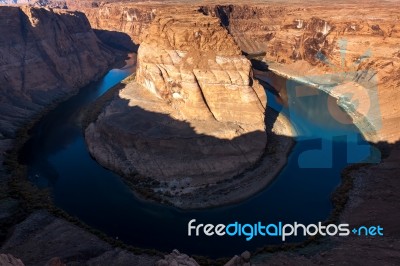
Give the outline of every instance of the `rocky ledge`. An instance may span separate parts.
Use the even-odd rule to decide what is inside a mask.
[[[24,221],[16,225],[12,235],[0,248],[0,265],[59,265],[144,265],[148,266],[153,265],[160,259],[160,255],[136,255],[120,248],[116,248],[90,233],[69,222],[55,217],[46,211],[41,210],[33,213]],[[14,256],[8,255],[4,254],[11,254]]]

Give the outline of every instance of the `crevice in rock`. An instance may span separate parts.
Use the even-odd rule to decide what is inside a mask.
[[[213,118],[217,121],[219,120],[215,117],[215,116],[210,107],[204,94],[201,86],[195,73],[193,71],[194,78],[199,88],[199,90],[201,94],[203,100],[207,108],[211,114]]]

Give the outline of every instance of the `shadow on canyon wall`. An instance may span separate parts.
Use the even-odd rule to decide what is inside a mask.
[[[126,154],[119,158],[126,162],[117,162],[120,160],[114,160],[116,165],[109,167],[114,170],[129,168],[125,165],[133,164],[133,168],[150,177],[158,176],[163,177],[168,176],[183,177],[187,176],[208,178],[219,180],[218,175],[226,176],[235,176],[252,166],[263,153],[265,145],[266,131],[255,131],[230,139],[222,139],[204,134],[199,134],[194,126],[188,121],[179,121],[166,114],[147,110],[140,106],[129,106],[129,100],[120,98],[116,93],[107,116],[96,121],[96,131],[101,132],[102,138],[95,141],[100,144],[106,141],[113,151],[113,154],[124,154],[124,149],[134,149],[136,155],[128,158]],[[268,120],[268,128],[272,125],[277,116],[271,114]],[[216,130],[214,120],[209,126],[211,130]],[[96,109],[102,112],[104,106]],[[95,158],[103,157],[93,154]],[[118,89],[124,88],[123,83]]]
[[[98,38],[104,43],[109,46],[115,49],[124,51],[133,52],[137,53],[139,45],[139,44],[134,43],[129,35],[123,32],[104,30],[97,29],[93,29],[93,30]]]
[[[395,224],[395,220],[387,213],[392,213],[392,209],[397,208],[399,204],[398,198],[392,189],[399,186],[399,179],[395,177],[396,172],[395,167],[387,168],[378,168],[374,165],[359,166],[370,173],[373,171],[374,175],[377,179],[373,182],[376,186],[368,186],[362,195],[367,197],[368,201],[355,211],[351,217],[352,225],[363,225],[367,222],[374,223],[374,219],[370,217],[370,210],[379,207],[379,212],[382,218],[376,218],[375,222],[379,221],[383,227],[388,229],[390,236],[398,237],[398,230]],[[143,124],[144,129],[154,135],[161,133],[173,134],[175,125],[183,134],[192,135],[197,135],[190,123],[178,121],[171,121],[172,118],[166,115],[147,111],[139,107],[130,107],[127,100],[121,99],[120,104],[135,114],[135,118],[150,120],[147,124]],[[334,220],[338,220],[340,214],[343,210],[353,187],[353,178],[348,175],[343,175],[343,183],[333,195],[332,198],[335,208],[332,215]],[[295,250],[305,245],[289,244],[288,245],[262,248],[255,254],[262,254],[265,252],[274,252],[282,250]],[[400,142],[393,144],[389,144],[385,142],[376,144],[384,150],[383,154],[385,159],[389,156],[392,150],[400,150]],[[314,252],[320,252],[321,249],[327,249],[327,246],[321,246]],[[267,115],[267,128],[274,123],[269,123]],[[129,123],[132,119],[127,119],[123,121]],[[146,127],[146,125],[155,125],[155,128],[151,127]],[[388,171],[391,171],[392,175],[387,175]],[[119,85],[119,90],[125,86]],[[157,131],[160,127],[163,131]],[[270,118],[271,122],[275,120]],[[276,137],[285,137],[278,135]],[[266,152],[268,154],[268,145]],[[311,241],[308,243],[316,243]],[[173,125],[168,124],[169,122]]]
[[[255,132],[236,138],[231,141],[227,140],[220,144],[221,140],[205,135],[197,134],[189,122],[176,121],[167,115],[147,111],[139,107],[129,107],[126,100],[121,100],[128,112],[132,112],[132,116],[121,117],[121,122],[128,127],[138,126],[138,131],[148,133],[153,136],[165,134],[169,136],[174,136],[176,131],[185,136],[197,138],[201,141],[195,143],[186,140],[187,150],[176,150],[176,145],[161,145],[155,142],[148,142],[141,139],[137,144],[142,149],[147,152],[155,152],[152,147],[156,149],[160,148],[176,157],[165,159],[178,160],[185,163],[189,161],[185,155],[194,153],[198,155],[207,157],[212,154],[220,156],[219,152],[234,151],[236,146],[247,148],[247,142],[251,148],[257,143],[257,139],[265,132]],[[391,214],[398,213],[399,205],[398,193],[394,191],[399,185],[400,179],[396,177],[399,171],[398,160],[394,159],[389,165],[383,166],[386,160],[400,150],[400,142],[393,143],[381,142],[374,144],[381,150],[383,164],[360,166],[368,172],[374,172],[374,186],[369,186],[364,190],[368,193],[361,195],[367,199],[364,204],[354,212],[355,222],[361,225],[366,221],[375,222],[379,220],[384,228],[391,229],[392,236],[399,236],[397,221]],[[96,34],[104,43],[114,48],[129,51],[137,51],[138,45],[134,44],[125,33],[95,30]],[[333,197],[336,208],[334,214],[341,213],[348,199],[348,194],[352,186],[347,183],[343,183]],[[58,149],[68,146],[81,132],[71,132],[65,131],[53,136],[51,143],[59,142],[59,148],[51,147],[49,153],[53,153]],[[277,120],[278,112],[268,112],[266,116],[266,131],[269,138],[291,138],[275,134],[271,131],[273,125]],[[0,243],[4,240],[9,230],[14,223],[12,216],[0,220]],[[274,146],[267,145],[264,156],[274,152]],[[265,71],[266,65],[254,66]],[[81,255],[83,260],[85,256],[91,256],[88,254]],[[373,217],[369,211],[374,210]],[[140,123],[134,120],[143,119]],[[10,197],[19,197],[17,194]],[[344,180],[349,176],[343,176]],[[161,157],[164,155],[154,154]],[[241,176],[236,174],[235,178]],[[8,225],[3,227],[3,223]],[[256,163],[253,167],[257,167]]]
[[[0,136],[12,139],[16,137],[16,131],[38,117],[44,110],[62,99],[71,95],[81,88],[104,75],[117,56],[109,47],[100,43],[92,31],[89,23],[83,13],[75,11],[74,15],[55,10],[51,11],[45,9],[31,8],[22,9],[18,7],[0,6],[0,50],[1,58],[0,67],[1,71],[0,78]]]
[[[65,98],[68,94],[62,91],[58,92],[54,90],[47,92],[31,90],[33,102],[36,103],[36,99],[40,99],[41,103],[46,108],[42,113],[35,116],[34,124],[26,133],[31,136],[19,151],[18,160],[21,164],[25,164],[29,163],[31,158],[44,156],[39,154],[43,154],[47,157],[64,149],[82,135],[81,123],[88,104],[97,98],[99,94],[103,93],[105,87],[112,83],[127,71],[135,66],[135,55],[130,59],[129,53],[137,50],[137,46],[126,33],[115,31],[97,30],[93,29],[94,33],[100,39],[99,46],[103,49],[111,52],[115,58],[113,66],[108,66],[117,70],[115,76],[107,74],[98,82],[97,77],[84,87],[79,88],[79,93],[70,97],[64,101]],[[51,179],[56,181],[57,173],[47,161],[41,161],[42,166],[41,169],[45,169]],[[52,104],[45,103],[50,98]],[[13,97],[17,102],[19,97]],[[22,18],[27,21],[26,15]],[[55,95],[49,94],[55,91]],[[127,62],[129,64],[124,66]]]
[[[268,71],[268,64],[265,62],[264,62],[262,58],[258,57],[253,57],[253,58],[246,55],[246,56],[250,61],[254,69],[256,69],[262,71]]]
[[[394,213],[390,210],[398,208],[399,202],[398,198],[394,192],[394,188],[398,186],[399,179],[395,175],[398,171],[398,167],[394,164],[388,168],[376,168],[380,165],[366,165],[360,166],[367,171],[373,172],[377,179],[375,179],[375,187],[370,186],[366,189],[369,194],[367,203],[361,208],[357,209],[358,213],[354,213],[354,224],[362,224],[366,221],[375,222],[369,215],[370,208],[379,207],[379,213],[383,218],[379,220],[384,228],[388,228],[394,236],[398,236],[398,230],[395,224],[395,220],[387,213]],[[124,99],[119,99],[118,103],[123,107],[121,113],[128,113],[132,112],[133,116],[128,115],[120,118],[122,120],[116,121],[112,120],[113,123],[122,123],[129,128],[135,128],[135,123],[139,123],[138,132],[146,132],[153,136],[164,134],[171,136],[175,135],[176,131],[185,136],[196,136],[210,146],[209,152],[217,151],[214,144],[221,141],[220,139],[196,133],[193,127],[187,122],[174,120],[168,115],[147,111],[139,107],[132,107],[128,105],[128,101]],[[348,175],[343,175],[343,182],[336,193],[332,197],[335,208],[333,212],[334,219],[338,219],[341,212],[345,206],[350,192],[353,185],[352,180]],[[290,138],[281,135],[277,135],[271,132],[272,126],[277,120],[278,113],[274,112],[268,112],[266,116],[266,131],[269,137],[269,142],[273,137],[282,138]],[[376,145],[382,150],[383,158],[388,158],[393,150],[400,150],[400,141],[394,144],[390,144],[385,142],[381,142]],[[145,150],[154,145],[155,149],[159,143],[154,142],[147,145],[146,141],[139,140],[138,144],[141,149]],[[106,99],[102,105],[97,102],[88,108],[91,109],[96,106],[99,112],[103,111],[104,106],[109,103]],[[173,154],[179,153],[179,150],[175,150],[175,146],[162,145],[162,149],[166,150]],[[8,232],[7,228],[13,224],[11,216],[5,220],[1,220],[0,223],[7,221],[7,227],[4,227],[4,233]],[[264,250],[269,251],[291,249],[291,244],[284,247],[267,248]],[[192,147],[188,139],[189,148],[191,152],[200,153],[200,147]],[[117,97],[116,93],[126,85],[120,83],[111,94]],[[264,156],[273,153],[273,146],[267,145]],[[250,133],[243,138],[249,138],[251,142],[254,136],[256,137],[263,132],[258,132],[254,135]],[[120,139],[124,142],[124,138],[109,132],[110,136],[115,139]],[[187,161],[182,154],[178,154],[182,157],[169,158],[174,160],[177,159]],[[63,143],[64,137],[58,139],[62,146],[67,146]],[[104,95],[100,99],[110,97],[110,95]],[[240,143],[240,137],[233,141]],[[63,132],[63,136],[71,141]],[[391,171],[391,175],[387,175],[387,171]],[[240,178],[239,174],[233,178]],[[3,235],[1,240],[6,239]],[[141,120],[140,123],[134,120]],[[198,145],[197,141],[193,146]],[[200,140],[200,144],[204,143]],[[187,165],[191,167],[194,165]],[[344,182],[347,180],[351,182]],[[379,191],[380,195],[376,192]]]

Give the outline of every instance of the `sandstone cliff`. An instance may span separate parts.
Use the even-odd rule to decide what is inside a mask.
[[[137,257],[129,252],[114,248],[91,234],[61,219],[57,219],[47,213],[34,214],[19,226],[12,224],[20,221],[27,212],[25,203],[11,197],[20,197],[10,182],[10,173],[3,164],[5,152],[13,146],[17,129],[30,121],[52,103],[76,92],[82,87],[104,75],[114,61],[115,55],[103,44],[96,37],[83,13],[30,7],[14,7],[0,6],[0,199],[0,253],[12,254],[29,265],[45,265],[51,259],[57,254],[63,261],[78,264],[86,263],[96,265],[110,265],[114,263],[153,265],[158,258],[149,258],[147,262],[145,256]],[[21,261],[14,259],[10,256],[0,254],[0,265],[23,265]],[[10,237],[4,246],[5,236]]]
[[[16,128],[23,125],[30,118],[55,100],[72,93],[104,74],[114,59],[113,55],[96,37],[83,13],[27,7],[0,7],[0,37],[0,88],[0,138],[14,137]]]
[[[290,3],[255,5],[206,5],[197,6],[200,12],[218,17],[244,52],[256,54],[265,50],[267,61],[278,63],[273,70],[290,78],[301,78],[333,72],[316,57],[320,54],[329,59],[334,67],[339,68],[338,72],[351,69],[353,63],[357,63],[356,70],[374,69],[379,80],[379,98],[383,121],[383,129],[380,133],[381,139],[394,140],[399,138],[399,123],[398,96],[399,78],[398,13],[396,4],[379,3],[367,4],[365,0],[360,4],[350,4],[344,5],[338,1],[331,5],[314,1],[314,3],[307,2],[308,7],[300,4]],[[329,261],[360,263],[360,258],[364,264],[373,263],[378,264],[384,261],[397,262],[399,257],[397,219],[392,218],[399,206],[393,188],[398,187],[397,181],[399,153],[397,149],[383,164],[356,171],[356,188],[350,195],[351,202],[341,220],[361,225],[375,223],[379,217],[389,234],[380,239],[372,238],[328,239],[322,248],[311,247],[313,251],[311,255],[303,249],[298,253],[277,253],[257,256],[253,263],[260,264],[274,264],[278,265],[297,264],[317,265]],[[35,214],[15,230],[15,235],[26,236],[26,227],[31,235],[19,241],[14,238],[8,249],[13,250],[21,245],[20,252],[28,258],[32,258],[44,264],[49,257],[41,252],[68,256],[74,263],[82,263],[99,248],[94,247],[92,237],[81,237],[85,232],[71,234],[67,229],[71,226],[60,225],[63,221],[45,218],[46,222],[36,223],[39,217]],[[91,23],[101,29],[124,31],[140,43],[139,33],[153,20],[154,5],[144,4],[140,9],[137,4],[104,4],[99,8],[88,11]],[[103,249],[105,253],[96,251],[95,258],[89,262],[96,264],[102,263],[106,265],[122,261],[117,256],[121,255],[125,258],[126,252]],[[109,106],[97,123],[115,111],[121,112],[121,106],[126,107],[126,100],[115,104],[115,109]],[[53,241],[62,236],[54,228],[66,231],[68,236],[75,235],[68,242],[69,248],[63,241]],[[76,244],[87,238],[88,245],[80,245],[81,251],[65,253],[70,248],[77,248]],[[37,238],[42,240],[47,249],[39,249],[34,255],[31,248],[38,248]],[[68,1],[80,6],[92,6],[92,1]],[[349,38],[345,49],[338,45],[338,38]],[[145,264],[127,255],[123,262],[130,263]],[[135,17],[135,9],[146,10],[143,21],[140,15]],[[112,15],[100,18],[98,12],[106,12],[113,9]],[[341,52],[346,51],[343,70]],[[132,119],[125,119],[126,124],[132,123]],[[12,16],[11,21],[17,20],[18,16]],[[32,224],[39,227],[32,231]],[[373,56],[368,58],[368,49]],[[157,120],[162,126],[164,120]],[[111,161],[113,157],[109,156],[106,160]],[[3,32],[8,27],[0,27]],[[115,131],[111,131],[110,136],[114,136]],[[1,144],[9,141],[1,139]],[[11,19],[3,13],[6,20]],[[278,82],[269,77],[271,82]],[[171,90],[166,86],[165,92]],[[109,20],[105,24],[103,18]],[[45,235],[43,228],[48,231]],[[153,132],[158,130],[153,127]],[[154,262],[153,258],[149,264]]]
[[[140,4],[129,4],[125,5],[117,4],[109,4],[96,8],[80,8],[87,16],[90,22],[91,26],[95,29],[123,32],[130,36],[134,43],[139,44],[140,42],[140,35],[155,17],[156,8],[151,4],[144,5]]]
[[[183,120],[206,120],[213,119],[220,122],[230,122],[240,124],[246,124],[249,128],[252,124],[255,130],[263,130],[264,126],[263,111],[265,107],[265,94],[262,87],[253,80],[250,62],[242,55],[240,50],[226,30],[219,25],[219,20],[195,13],[184,16],[158,16],[142,36],[143,40],[138,53],[138,65],[136,81],[160,98],[170,103],[174,109],[178,110],[179,114],[174,114],[175,118]]]
[[[0,165],[3,165],[7,149],[11,149],[18,129],[28,123],[38,114],[55,101],[77,92],[77,90],[103,75],[114,60],[114,56],[96,37],[83,13],[30,7],[14,7],[0,6],[0,128]],[[9,174],[0,166],[0,192],[7,191]]]
[[[243,51],[261,60],[260,55],[265,54],[264,62],[268,65],[270,70],[281,76],[317,85],[324,85],[329,88],[321,88],[338,99],[338,104],[352,116],[353,121],[370,140],[375,141],[386,140],[392,142],[400,139],[400,113],[398,109],[399,100],[400,72],[399,42],[400,34],[400,26],[398,22],[398,12],[388,3],[366,2],[361,9],[359,5],[348,4],[344,1],[333,4],[324,4],[323,8],[316,2],[312,3],[306,8],[300,4],[270,4],[202,6],[200,11],[220,18]],[[267,80],[275,84],[276,90],[282,90],[283,98],[286,90],[286,83],[270,76]],[[343,100],[350,93],[354,93],[353,101]],[[259,73],[261,78],[266,74]]]
[[[97,160],[104,165],[129,176],[133,174],[154,179],[158,185],[152,186],[152,190],[167,194],[188,196],[207,185],[212,185],[237,175],[252,167],[264,153],[267,138],[264,117],[266,98],[264,90],[258,82],[253,79],[251,65],[224,28],[220,26],[219,20],[188,9],[188,15],[177,15],[159,14],[143,35],[143,40],[139,49],[136,81],[128,84],[105,110],[96,122],[87,128],[86,137],[90,151]],[[173,202],[182,206],[183,202]]]
[[[36,265],[98,265],[102,266],[115,265],[139,265],[148,266],[155,265],[156,261],[160,259],[160,255],[150,255],[142,254],[138,255],[123,249],[114,247],[91,233],[63,219],[58,218],[43,210],[39,210],[32,213],[27,219],[16,225],[12,233],[5,243],[0,248],[0,265],[4,266],[8,266]],[[16,259],[1,253],[11,254],[19,259]],[[3,260],[7,263],[2,264]]]
[[[193,3],[192,7],[204,14],[219,18],[221,23],[228,31],[243,52],[254,57],[253,63],[265,69],[268,64],[271,70],[288,78],[309,82],[330,83],[331,87],[345,82],[347,90],[357,83],[370,91],[376,90],[377,97],[360,97],[360,101],[369,101],[380,109],[361,115],[367,117],[373,129],[365,128],[365,125],[359,125],[366,135],[375,141],[386,140],[393,142],[400,138],[398,101],[399,97],[397,88],[400,81],[399,73],[400,65],[398,41],[400,29],[397,10],[388,3],[365,2],[363,7],[343,1],[337,1],[333,4],[325,3],[323,7],[316,1],[311,1],[306,8],[300,3],[287,3],[283,2],[263,3],[257,2],[245,4],[241,2],[233,4],[216,4],[211,1]],[[167,3],[162,5],[155,3],[124,4],[110,3],[95,9],[85,10],[93,27],[103,29],[122,31],[128,34],[138,45],[141,41],[139,36],[156,16],[158,11],[173,12],[183,7],[178,3],[173,6]],[[276,80],[269,78],[270,82],[276,84]],[[330,81],[331,77],[336,81]]]
[[[67,5],[65,0],[0,0],[0,5],[27,5],[37,7],[61,8],[66,9]]]

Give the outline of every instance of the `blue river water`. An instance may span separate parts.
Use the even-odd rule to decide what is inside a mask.
[[[213,257],[229,256],[271,244],[282,244],[281,238],[267,237],[256,237],[247,242],[244,237],[187,236],[187,224],[192,219],[196,219],[198,223],[231,223],[237,221],[241,223],[272,223],[280,221],[291,223],[295,221],[307,224],[322,221],[328,218],[332,210],[331,195],[340,183],[342,169],[350,163],[362,161],[370,155],[370,147],[361,137],[355,126],[338,123],[329,113],[326,107],[327,95],[322,93],[313,96],[290,100],[290,104],[285,107],[277,103],[273,93],[268,93],[268,104],[276,110],[285,114],[292,122],[298,133],[295,144],[288,159],[288,163],[270,185],[256,195],[240,203],[211,209],[182,211],[174,207],[138,200],[118,175],[102,167],[90,155],[86,146],[82,129],[78,121],[85,107],[95,100],[110,88],[135,71],[133,66],[128,65],[122,69],[113,69],[99,81],[84,88],[77,95],[62,103],[39,121],[32,130],[32,136],[24,148],[24,160],[28,167],[29,179],[40,187],[51,187],[55,205],[89,225],[125,242],[138,247],[156,249],[168,252],[175,248],[182,252]],[[302,237],[288,238],[288,242],[301,241]]]

